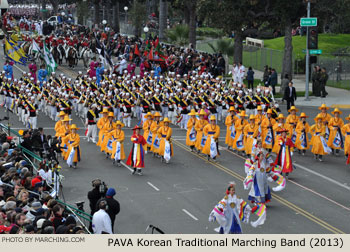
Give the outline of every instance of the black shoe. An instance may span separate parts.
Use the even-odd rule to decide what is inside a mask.
[[[140,169],[138,169],[138,175],[140,176],[144,175],[142,173],[142,170]]]
[[[301,154],[301,150],[299,148],[298,153]]]
[[[207,158],[208,162],[210,160],[210,156],[208,154]]]
[[[135,167],[132,173],[133,176],[136,172],[136,169]]]

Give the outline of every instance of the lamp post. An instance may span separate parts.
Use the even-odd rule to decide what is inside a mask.
[[[145,33],[145,38],[147,41],[147,35],[149,31],[149,29],[146,25],[143,29],[143,30]]]
[[[125,15],[125,24],[127,24],[127,15],[128,7],[126,6],[124,7]]]

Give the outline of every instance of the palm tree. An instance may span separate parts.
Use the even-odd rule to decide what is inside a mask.
[[[208,43],[208,46],[212,49],[214,53],[222,53],[225,60],[225,73],[229,72],[228,71],[229,61],[229,57],[227,56],[235,54],[234,53],[234,44],[231,39],[219,39],[221,40],[216,40],[216,45],[212,44],[213,43]]]
[[[188,44],[189,32],[189,27],[186,25],[178,25],[173,28],[174,29],[168,30],[167,30],[166,34],[169,42],[180,46],[184,46]]]

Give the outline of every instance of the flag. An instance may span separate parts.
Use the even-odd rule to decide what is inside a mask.
[[[52,74],[51,73],[56,71],[57,65],[57,64],[54,59],[51,53],[48,48],[47,49],[45,42],[43,47],[44,51],[43,57],[46,64],[47,72],[48,70],[48,75]]]
[[[22,48],[19,47],[17,43],[11,40],[12,39],[8,40],[5,37],[5,54],[8,58],[14,62],[22,65],[26,65],[28,57],[27,56],[24,52]]]
[[[36,53],[39,53],[37,52],[41,53],[40,47],[39,46],[33,38],[32,43],[32,51]]]
[[[148,58],[149,60],[153,60],[154,59],[153,56],[153,48],[151,48],[149,52]]]
[[[140,56],[140,52],[139,51],[138,46],[139,45],[135,44],[134,54]]]
[[[110,53],[108,51],[105,47],[103,43],[102,45],[99,40],[95,37],[96,45],[96,49],[99,55],[99,56],[103,62],[107,64],[107,63],[111,66],[113,66],[113,63],[110,57]]]

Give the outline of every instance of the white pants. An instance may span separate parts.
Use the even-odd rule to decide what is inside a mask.
[[[57,112],[56,106],[50,106],[51,110],[50,116],[52,120],[55,120]]]
[[[27,118],[26,111],[25,109],[22,109],[21,120],[24,125],[25,125],[26,121]]]
[[[76,99],[74,99],[73,102],[73,107],[74,111],[76,114],[77,116],[78,114],[77,115],[78,111],[78,104]]]
[[[116,120],[120,120],[120,108],[114,108],[114,117],[115,115]]]
[[[227,109],[223,109],[222,111],[222,115],[223,121],[226,119],[228,112],[228,110]]]
[[[78,116],[82,118],[86,118],[85,117],[83,113],[83,104],[81,103],[80,102],[77,106],[77,108]]]
[[[182,114],[183,117],[180,123],[180,127],[183,129],[186,129],[187,131],[187,126],[188,118],[189,118],[188,114]]]
[[[33,117],[29,117],[29,121],[31,129],[37,129],[37,116]]]
[[[122,113],[123,115],[123,122],[126,127],[130,128],[131,126],[131,113]]]
[[[176,124],[177,120],[176,116],[177,116],[176,112],[174,111],[168,111],[169,120],[174,124]]]
[[[4,95],[0,95],[0,104],[3,104],[5,100],[5,96]]]
[[[164,107],[163,105],[162,110],[162,116],[163,118],[168,117],[168,115],[169,107]]]
[[[88,125],[88,129],[87,136],[88,140],[91,136],[93,142],[96,142],[97,138],[97,128],[96,124],[92,125]]]
[[[250,114],[251,115],[255,115],[255,110],[253,109],[246,109],[246,113],[249,119]]]
[[[22,107],[18,107],[17,112],[18,110],[17,116],[18,114],[19,120],[20,122],[22,118]]]
[[[222,121],[222,106],[218,106],[217,109],[217,113],[218,111],[217,116],[218,116],[217,121]]]

